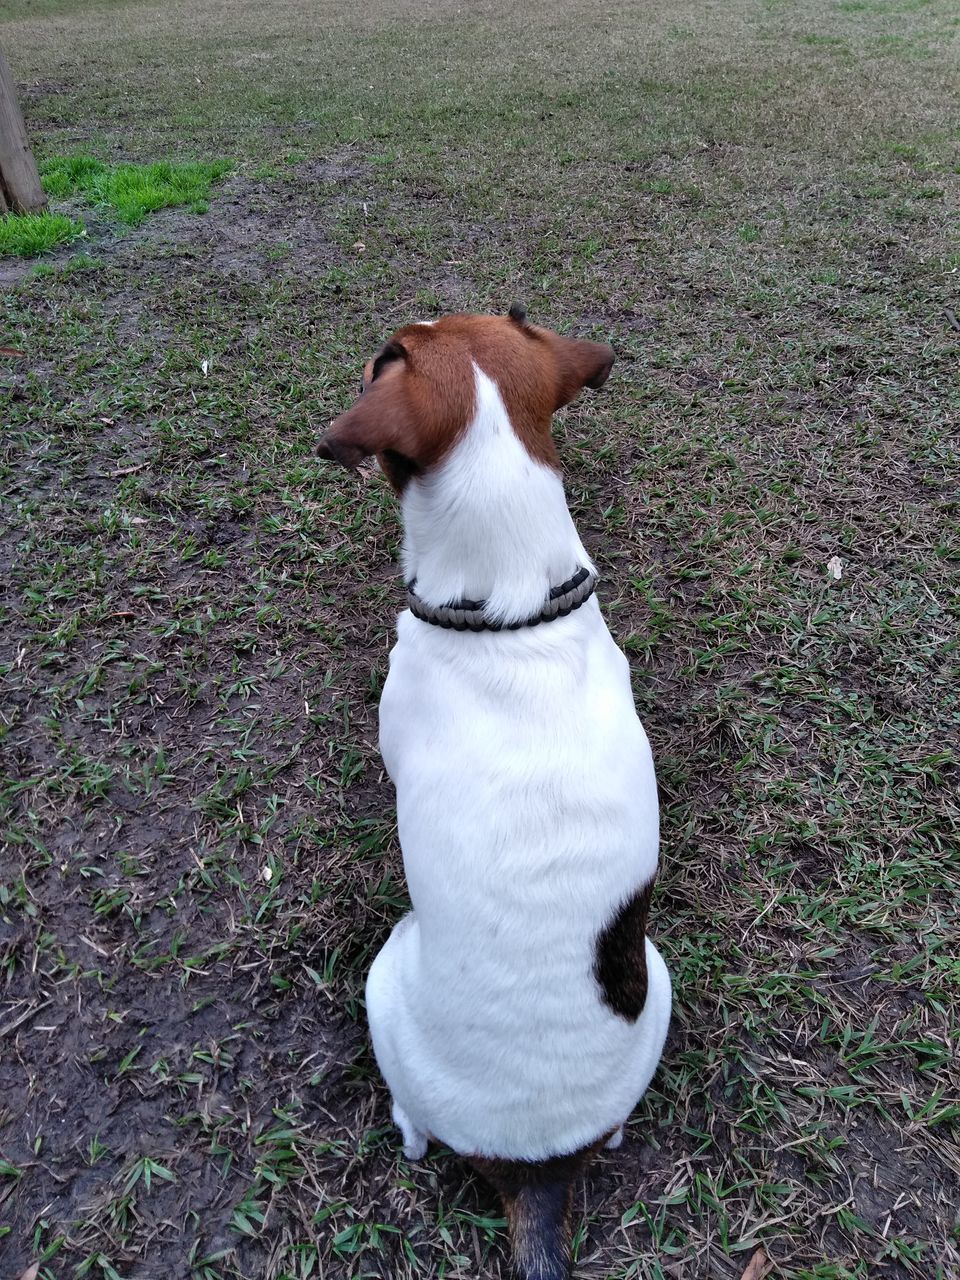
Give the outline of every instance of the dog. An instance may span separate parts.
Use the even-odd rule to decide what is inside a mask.
[[[404,530],[401,560],[409,590],[380,703],[380,749],[396,791],[399,837],[413,910],[398,923],[372,965],[366,986],[367,1015],[377,1063],[389,1088],[406,1158],[420,1160],[431,1137],[466,1158],[499,1191],[507,1215],[514,1272],[522,1280],[561,1280],[570,1273],[573,1182],[598,1149],[620,1145],[623,1123],[646,1090],[660,1058],[671,1013],[671,979],[645,929],[658,860],[658,805],[651,751],[633,702],[628,664],[603,621],[594,590],[597,574],[569,515],[551,431],[551,416],[586,387],[602,387],[615,359],[607,345],[568,338],[529,322],[522,306],[505,316],[453,315],[399,329],[364,368],[361,396],[321,437],[319,455],[352,468],[373,455],[400,498]]]

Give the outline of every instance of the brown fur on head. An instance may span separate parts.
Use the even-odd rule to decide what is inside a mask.
[[[334,421],[319,443],[319,455],[355,469],[363,458],[376,454],[394,488],[401,490],[411,475],[420,473],[441,461],[466,428],[475,407],[474,363],[496,383],[516,433],[533,458],[553,467],[558,463],[550,432],[551,414],[574,398],[583,387],[599,388],[607,380],[615,356],[610,346],[561,336],[550,330],[529,324],[522,307],[514,306],[507,317],[455,314],[431,324],[411,324],[397,331],[365,368],[363,393],[352,407]]]

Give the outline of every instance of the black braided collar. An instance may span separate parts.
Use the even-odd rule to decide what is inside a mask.
[[[510,623],[501,623],[490,621],[484,617],[485,601],[462,600],[446,606],[431,606],[422,601],[415,591],[416,579],[407,585],[407,604],[414,616],[427,623],[446,629],[477,632],[484,631],[518,630],[565,617],[578,608],[595,592],[597,576],[590,570],[582,566],[569,580],[551,589],[545,606],[538,614],[527,619]]]

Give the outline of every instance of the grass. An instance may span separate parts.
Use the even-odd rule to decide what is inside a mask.
[[[201,213],[207,210],[211,184],[224,176],[230,168],[228,161],[174,164],[166,162],[108,165],[90,155],[50,158],[41,167],[42,185],[50,197],[61,199],[81,194],[93,203],[110,208],[122,222],[132,226],[138,225],[148,213],[170,207],[187,206],[191,212]]]
[[[534,320],[613,342],[619,357],[608,391],[568,410],[556,427],[572,510],[602,573],[601,605],[630,662],[662,787],[664,858],[653,929],[675,979],[677,1011],[664,1062],[619,1151],[603,1156],[577,1198],[578,1276],[739,1279],[759,1247],[787,1280],[947,1280],[960,1270],[956,1216],[958,929],[956,434],[956,247],[944,216],[957,200],[955,14],[947,3],[657,5],[495,4],[458,13],[439,0],[325,8],[322,41],[302,3],[166,6],[10,0],[0,31],[48,182],[58,155],[237,157],[202,221],[175,210],[116,241],[91,230],[83,254],[37,273],[4,264],[0,347],[4,431],[0,470],[15,518],[2,532],[1,884],[0,1255],[11,1274],[133,1276],[148,1267],[185,1278],[503,1275],[500,1207],[448,1152],[411,1167],[401,1159],[365,1034],[361,987],[372,956],[406,903],[389,791],[376,750],[376,707],[399,603],[397,510],[382,483],[335,476],[314,458],[318,432],[352,397],[361,363],[390,330],[416,316],[525,301]]]
[[[149,212],[186,205],[193,214],[207,211],[211,185],[229,172],[231,165],[225,161],[173,164],[166,162],[109,165],[88,155],[49,158],[41,166],[41,179],[44,190],[51,199],[60,200],[80,196],[97,205],[112,210],[122,223],[138,226]],[[0,218],[0,255],[31,257],[43,255],[86,234],[83,221],[50,211],[38,214],[8,215]]]
[[[39,256],[76,239],[84,234],[84,227],[81,221],[62,215],[46,212],[35,214],[6,214],[0,218],[0,255],[13,255],[23,257]]]

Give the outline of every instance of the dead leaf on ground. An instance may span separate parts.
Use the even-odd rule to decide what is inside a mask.
[[[751,1257],[740,1280],[764,1280],[773,1269],[773,1264],[763,1248],[759,1248]]]
[[[36,1280],[39,1273],[39,1263],[33,1263],[20,1275],[19,1280]]]

